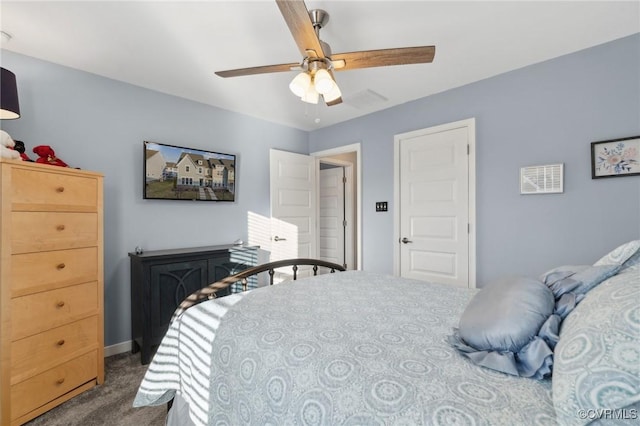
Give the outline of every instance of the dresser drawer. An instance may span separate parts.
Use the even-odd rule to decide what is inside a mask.
[[[37,375],[29,379],[11,386],[11,418],[15,419],[41,406],[81,385],[97,377],[97,352],[93,351],[75,359]]]
[[[97,245],[98,237],[98,213],[25,212],[12,212],[12,219],[11,246],[12,254],[93,246]]]
[[[78,284],[94,280],[98,273],[98,247],[90,247],[79,249],[49,251],[37,253],[18,254],[12,256],[11,283],[11,293],[13,297],[25,295],[29,293],[51,289],[65,285]]]
[[[98,320],[96,315],[64,326],[59,327],[13,342],[11,348],[11,384],[20,382],[45,370],[49,369],[90,350],[96,350],[98,345]]]
[[[94,209],[97,203],[99,183],[97,179],[60,173],[60,170],[43,171],[39,170],[28,170],[16,167],[13,171],[12,184],[12,204],[14,210],[30,209],[34,206],[40,205],[44,208],[56,207],[81,208],[85,207]]]
[[[96,314],[98,310],[98,296],[97,292],[98,282],[81,284],[15,298],[11,300],[12,315],[11,320],[12,331],[11,336],[13,341],[29,336]]]

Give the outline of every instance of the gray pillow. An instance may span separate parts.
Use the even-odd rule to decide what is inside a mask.
[[[555,300],[553,293],[546,285],[534,279],[521,277],[513,277],[496,282],[479,291],[467,306],[460,319],[459,327],[449,339],[452,345],[476,364],[509,374],[540,379],[550,374],[553,357],[553,348],[557,341],[560,318],[554,314]]]
[[[567,265],[558,267],[546,272],[540,276],[540,281],[548,286],[552,291],[557,300],[566,293],[573,293],[577,295],[584,295],[599,284],[608,278],[616,274],[621,266],[617,264],[604,264],[596,266],[582,265]]]

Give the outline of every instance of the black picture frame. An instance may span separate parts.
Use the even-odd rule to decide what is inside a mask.
[[[634,136],[622,138],[591,142],[591,178],[595,179],[612,177],[635,176],[640,175],[640,136]]]
[[[219,202],[235,202],[236,198],[237,179],[236,166],[236,154],[231,154],[148,141],[143,142],[143,198],[149,200],[169,200]]]

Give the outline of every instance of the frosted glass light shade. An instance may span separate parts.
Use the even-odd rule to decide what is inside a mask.
[[[309,85],[309,87],[305,94],[301,96],[301,100],[308,103],[317,104],[319,99],[319,94],[316,90],[313,85]]]
[[[311,78],[309,74],[305,72],[301,72],[292,80],[289,86],[290,90],[298,97],[303,97],[308,90],[309,87],[311,87]]]
[[[314,82],[315,90],[319,93],[323,95],[330,92],[335,86],[335,84],[328,71],[324,69],[319,69],[315,74],[314,78]]]
[[[323,95],[325,102],[331,102],[341,97],[342,95],[340,90],[337,84],[334,83],[334,88],[329,92]]]

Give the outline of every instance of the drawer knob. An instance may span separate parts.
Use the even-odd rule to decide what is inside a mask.
[[[65,344],[65,340],[64,339],[60,339],[57,343],[58,346],[63,346]]]
[[[65,378],[61,378],[59,379],[55,382],[59,385],[63,384],[65,380]]]
[[[64,192],[65,188],[62,186],[59,187],[57,187],[56,190],[59,194],[60,193]]]
[[[60,270],[64,269],[66,267],[65,263],[61,263],[57,265],[57,269]]]
[[[61,231],[65,230],[65,225],[58,225],[56,229],[59,231]]]
[[[60,301],[57,303],[57,307],[60,308],[64,307],[65,303],[64,301]]]

